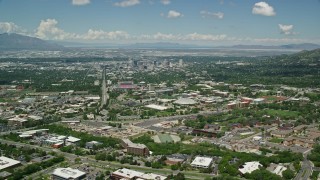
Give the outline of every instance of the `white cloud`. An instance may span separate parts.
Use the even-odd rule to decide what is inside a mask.
[[[114,3],[115,6],[124,7],[134,6],[135,5],[140,4],[140,0],[125,0],[123,1]]]
[[[90,3],[90,0],[72,0],[72,4],[75,5],[86,5]]]
[[[0,22],[0,33],[15,33],[21,31],[21,28],[14,23],[12,22]]]
[[[62,40],[114,40],[127,39],[129,36],[127,32],[123,31],[114,31],[106,32],[108,31],[89,29],[86,33],[82,34],[78,34],[66,32],[63,30],[57,27],[58,21],[54,19],[48,19],[46,20],[41,20],[40,24],[35,33],[35,36],[41,38],[41,39]]]
[[[252,13],[255,14],[266,16],[274,16],[276,15],[276,11],[275,13],[274,8],[265,2],[258,2],[257,4],[256,2],[252,10]]]
[[[152,36],[148,36],[151,37],[153,38],[151,39],[158,40],[176,40],[180,39],[180,35],[166,34],[164,34],[159,32],[155,34]]]
[[[184,17],[182,16],[184,15],[179,12],[172,10],[171,9],[168,13],[167,18],[175,18]]]
[[[167,5],[171,3],[171,1],[169,0],[161,0],[161,3],[165,5]]]
[[[35,33],[35,36],[40,38],[43,39],[52,39],[57,40],[72,39],[76,38],[76,34],[72,33],[68,33],[61,29],[57,27],[58,21],[54,19],[48,19],[44,20],[41,20],[41,21]]]
[[[309,41],[311,40],[302,39],[292,38],[255,38],[257,39],[253,39],[253,41],[261,43],[299,43]]]
[[[226,40],[227,36],[228,35],[223,34],[219,35],[207,34],[192,33],[190,34],[170,34],[172,33],[167,34],[159,32],[157,33],[152,35],[144,34],[134,38],[134,39],[139,40],[145,40],[164,41],[217,41]],[[131,38],[133,38],[132,36]]]
[[[280,29],[281,34],[290,35],[294,34],[294,32],[292,32],[293,28],[293,25],[288,25],[278,24]]]
[[[211,12],[203,10],[204,11],[200,11],[200,15],[201,14],[203,18],[212,17],[220,19],[223,19],[224,17],[224,13],[220,12]]]
[[[188,40],[196,40],[211,41],[217,41],[226,39],[227,35],[223,34],[219,35],[205,34],[191,33],[193,34],[190,34],[186,35],[185,39]]]
[[[87,33],[81,36],[81,39],[90,40],[102,40],[106,39],[110,40],[123,39],[127,39],[129,36],[127,32],[121,31],[114,31],[108,32],[101,30],[97,30],[89,29]]]

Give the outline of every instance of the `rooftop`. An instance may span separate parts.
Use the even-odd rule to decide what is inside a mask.
[[[260,166],[263,166],[257,161],[253,161],[251,162],[246,162],[243,166],[243,168],[239,168],[239,170],[242,174],[254,172],[252,171],[259,169]]]
[[[186,105],[193,105],[197,103],[195,100],[188,98],[181,98],[179,99],[174,102],[175,104]]]
[[[193,166],[204,166],[206,167],[210,166],[211,162],[212,164],[213,159],[208,157],[201,157],[199,156],[195,158],[191,164]]]
[[[86,173],[78,170],[77,169],[67,168],[58,168],[53,171],[52,175],[58,176],[66,179],[76,179],[82,176],[86,175]]]
[[[150,105],[146,105],[145,107],[158,110],[163,111],[161,110],[166,110],[167,108],[167,107],[159,105],[153,104],[148,104]]]
[[[6,168],[14,166],[21,163],[19,162],[21,161],[19,161],[9,158],[2,156],[0,158],[0,170],[6,169]]]
[[[113,174],[120,176],[126,179],[129,178],[127,179],[132,179],[136,177],[137,179],[141,178],[139,179],[148,179],[163,180],[167,178],[164,176],[159,175],[151,173],[144,173],[128,169],[124,168],[120,169],[118,169],[118,170],[112,173]]]

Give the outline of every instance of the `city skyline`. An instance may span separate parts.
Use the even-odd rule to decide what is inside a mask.
[[[273,0],[268,1],[206,0],[197,1],[193,0],[89,0],[59,0],[55,1],[45,0],[28,0],[24,1],[14,0],[1,0],[0,5],[0,33],[16,33],[36,37],[47,40],[54,40],[74,42],[105,43],[127,44],[133,43],[171,42],[184,44],[213,45],[260,44],[265,45],[273,45],[297,43],[320,43],[320,24],[317,19],[320,15],[320,4],[319,0],[297,1],[283,0],[279,1]]]

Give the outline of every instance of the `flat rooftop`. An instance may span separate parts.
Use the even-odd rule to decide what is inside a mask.
[[[0,158],[0,170],[1,170],[17,165],[21,163],[22,162],[13,159],[2,156]]]
[[[199,156],[195,158],[191,164],[193,166],[198,166],[209,167],[213,160],[212,158],[206,157],[201,157]]]
[[[78,170],[77,169],[67,168],[58,168],[54,170],[52,174],[53,175],[66,179],[76,179],[78,178],[86,175],[86,173]]]

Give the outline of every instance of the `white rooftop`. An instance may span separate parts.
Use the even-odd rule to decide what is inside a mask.
[[[124,178],[128,178],[131,179],[135,177],[140,177],[144,174],[143,173],[136,171],[124,168],[120,169],[118,169],[118,170],[112,173],[113,174],[115,174]]]
[[[150,173],[144,173],[128,169],[125,168],[119,169],[118,170],[112,173],[113,174],[123,177],[125,179],[132,179],[134,178],[139,179],[162,180],[167,179],[165,178],[167,177],[156,174]]]
[[[143,174],[141,177],[141,179],[156,180],[165,180],[167,177],[156,174],[150,173],[146,173],[148,174]]]
[[[2,156],[0,158],[0,170],[5,169],[9,167],[14,166],[21,163],[19,162],[21,161],[19,161],[9,158]]]
[[[28,120],[24,118],[17,117],[13,117],[13,118],[8,119],[8,121],[12,121],[23,122],[27,122]]]
[[[146,105],[145,107],[158,110],[163,111],[161,110],[166,110],[167,108],[167,107],[159,105],[153,104],[148,104],[150,105]]]
[[[278,175],[282,177],[282,172],[286,170],[287,170],[287,168],[281,165],[279,165],[271,172]]]
[[[39,132],[39,133],[48,131],[50,129],[37,129],[35,130],[31,130],[22,132],[18,132],[18,134],[25,135],[31,135],[35,134]]]
[[[212,158],[207,157],[203,157],[197,156],[193,161],[191,164],[191,166],[204,167],[209,167],[213,160]]]
[[[31,115],[29,115],[28,118],[30,118],[34,120],[41,120],[43,118],[41,116]]]
[[[181,98],[179,99],[174,102],[175,104],[186,105],[193,105],[197,103],[195,100],[188,98]]]
[[[66,139],[66,141],[74,143],[80,141],[81,139],[70,136]]]
[[[85,175],[87,173],[77,170],[79,169],[65,168],[58,168],[54,170],[52,174],[56,176],[58,176],[65,179],[76,179],[80,177]]]
[[[253,161],[251,162],[246,162],[243,166],[243,168],[239,168],[239,170],[242,174],[254,172],[252,171],[259,169],[260,166],[263,166],[257,161]]]

